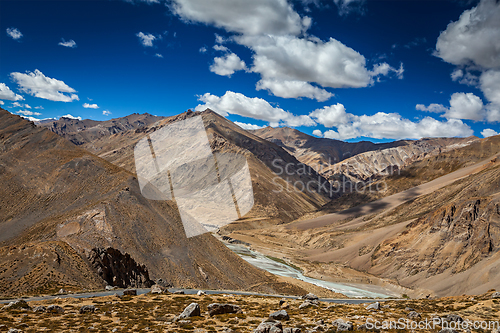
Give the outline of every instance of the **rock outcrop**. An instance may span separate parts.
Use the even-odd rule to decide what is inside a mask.
[[[132,287],[139,288],[150,288],[154,283],[149,277],[148,269],[143,265],[138,264],[128,253],[123,254],[119,249],[109,248],[105,249],[101,248],[94,248],[89,253],[88,258],[91,264],[104,281],[105,281],[110,285],[122,288]]]

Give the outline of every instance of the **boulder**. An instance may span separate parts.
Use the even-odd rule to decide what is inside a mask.
[[[160,286],[165,289],[173,287],[174,286],[170,283],[160,278],[159,278],[155,281],[155,285],[156,284]]]
[[[40,306],[35,306],[37,307],[33,308],[33,312],[46,312],[47,310],[48,309],[44,306],[42,305]]]
[[[198,296],[203,296],[207,294],[203,291],[201,290],[200,289],[197,293]]]
[[[58,294],[64,294],[68,292],[66,290],[61,288],[58,292]]]
[[[176,290],[178,291],[174,291],[173,294],[182,295],[183,295],[186,293],[182,290]]]
[[[499,298],[500,298],[500,292],[496,292],[492,294],[491,297],[492,299]]]
[[[94,313],[96,310],[95,306],[93,305],[85,305],[81,307],[79,311],[80,314],[90,313]]]
[[[3,307],[3,310],[31,310],[31,308],[25,300],[18,300],[11,302],[7,305]]]
[[[299,309],[302,309],[310,307],[318,307],[318,304],[316,303],[314,303],[310,301],[306,300],[306,301],[302,303],[299,307]]]
[[[444,321],[449,322],[462,322],[464,321],[463,318],[456,314],[448,314],[447,316],[443,318]]]
[[[275,320],[289,320],[290,318],[288,314],[285,310],[282,310],[274,312],[269,315],[269,318]]]
[[[137,290],[135,289],[126,289],[123,291],[123,295],[134,296],[138,295],[137,294]]]
[[[282,333],[283,331],[282,325],[281,322],[269,319],[263,322],[252,332],[257,333]]]
[[[114,286],[106,285],[105,290],[107,291],[111,291],[115,289],[115,287]]]
[[[413,319],[417,319],[421,318],[421,316],[418,312],[414,311],[412,311],[408,314],[408,318]]]
[[[200,307],[198,303],[193,303],[189,304],[177,318],[177,320],[181,319],[185,319],[190,317],[199,316],[201,315],[201,312]]]
[[[319,298],[315,295],[311,293],[306,294],[304,297],[303,295],[303,299],[308,300],[318,300]]]
[[[161,294],[165,291],[164,290],[160,285],[156,284],[152,286],[150,291],[152,295],[153,294]]]
[[[366,307],[367,310],[380,310],[380,303],[378,302],[374,302],[376,303],[372,303],[367,306]]]
[[[230,304],[213,303],[208,305],[208,307],[209,315],[212,316],[221,314],[241,312],[241,308],[239,306],[231,304]]]
[[[352,322],[347,322],[342,319],[337,319],[332,322],[332,325],[337,328],[337,331],[351,331],[353,330],[353,326]]]
[[[60,314],[64,313],[64,309],[60,306],[56,305],[51,305],[46,308],[46,312],[51,313],[55,313]]]

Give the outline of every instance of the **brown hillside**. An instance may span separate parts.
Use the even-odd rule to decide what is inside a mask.
[[[31,293],[63,287],[77,289],[105,285],[85,264],[91,249],[111,247],[128,254],[140,264],[146,266],[152,279],[161,278],[177,286],[220,289],[241,289],[273,292],[302,293],[303,289],[280,283],[276,279],[246,263],[209,234],[187,239],[176,208],[172,202],[149,201],[141,195],[137,180],[133,174],[98,157],[43,128],[38,128],[32,123],[0,108],[0,208],[0,253],[18,253],[11,256],[0,256],[0,279],[7,288],[2,289],[3,294]],[[40,269],[29,261],[19,264],[19,256],[32,254],[39,256]],[[56,266],[52,260],[58,251],[52,244],[61,244],[63,250],[60,255]]]
[[[330,200],[329,194],[322,191],[301,191],[293,186],[295,182],[311,184],[310,189],[317,190],[318,176],[322,183],[327,181],[308,167],[309,174],[302,174],[298,170],[304,166],[296,159],[279,146],[258,137],[242,129],[214,112],[208,110],[202,113],[189,111],[176,116],[166,118],[153,125],[100,138],[84,145],[85,148],[110,162],[135,173],[135,168],[133,150],[136,144],[146,133],[150,133],[173,122],[195,116],[201,115],[208,133],[208,137],[214,151],[236,151],[245,155],[249,164],[253,185],[255,200],[254,208],[248,213],[242,221],[236,222],[239,228],[247,228],[251,225],[272,224],[287,222],[293,220],[306,213],[317,209]],[[282,167],[289,165],[290,174],[282,173],[273,164],[273,160]]]

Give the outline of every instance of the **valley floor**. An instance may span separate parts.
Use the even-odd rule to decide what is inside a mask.
[[[467,296],[412,300],[389,300],[378,303],[368,300],[362,304],[329,303],[322,300],[309,302],[309,306],[304,306],[305,300],[286,298],[237,295],[212,295],[144,294],[137,296],[120,296],[116,295],[83,299],[73,298],[56,299],[28,302],[30,309],[6,309],[5,307],[0,310],[0,332],[14,328],[24,332],[195,332],[253,332],[272,313],[284,309],[290,318],[277,321],[270,321],[268,325],[280,326],[286,332],[320,332],[333,332],[344,325],[353,329],[372,329],[376,331],[397,332],[382,326],[392,322],[401,325],[415,325],[428,322],[414,331],[437,332],[444,327],[455,327],[460,324],[460,331],[479,331],[490,332],[499,326],[500,314],[500,294],[491,292],[477,296]],[[236,305],[242,309],[237,313],[209,316],[208,309],[211,303],[231,304]],[[173,319],[192,303],[197,303],[201,310],[200,315],[181,319]],[[38,306],[49,306],[57,304],[59,310],[52,313],[32,311]],[[83,306],[95,309],[86,313],[80,313]],[[398,325],[399,332],[403,329]],[[408,331],[413,327],[408,326]],[[268,332],[262,330],[256,332]]]

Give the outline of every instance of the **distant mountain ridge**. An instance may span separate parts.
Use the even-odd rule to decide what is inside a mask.
[[[46,128],[59,135],[67,139],[77,145],[81,145],[92,141],[100,137],[105,137],[129,130],[132,130],[151,125],[165,117],[154,116],[148,113],[140,114],[135,113],[127,116],[104,121],[98,121],[87,119],[80,120],[66,117],[62,117],[57,120],[46,120],[36,123],[38,126]]]
[[[352,143],[331,139],[314,137],[288,127],[277,128],[267,127],[266,128],[250,131],[254,134],[280,146],[296,157],[300,161],[311,166],[327,179],[331,181],[346,179],[354,182],[365,181],[370,178],[385,174],[391,170],[397,170],[405,167],[414,162],[430,155],[465,146],[480,139],[476,137],[460,138],[426,138],[418,140],[402,140],[385,143],[374,143],[367,141],[363,141]]]

